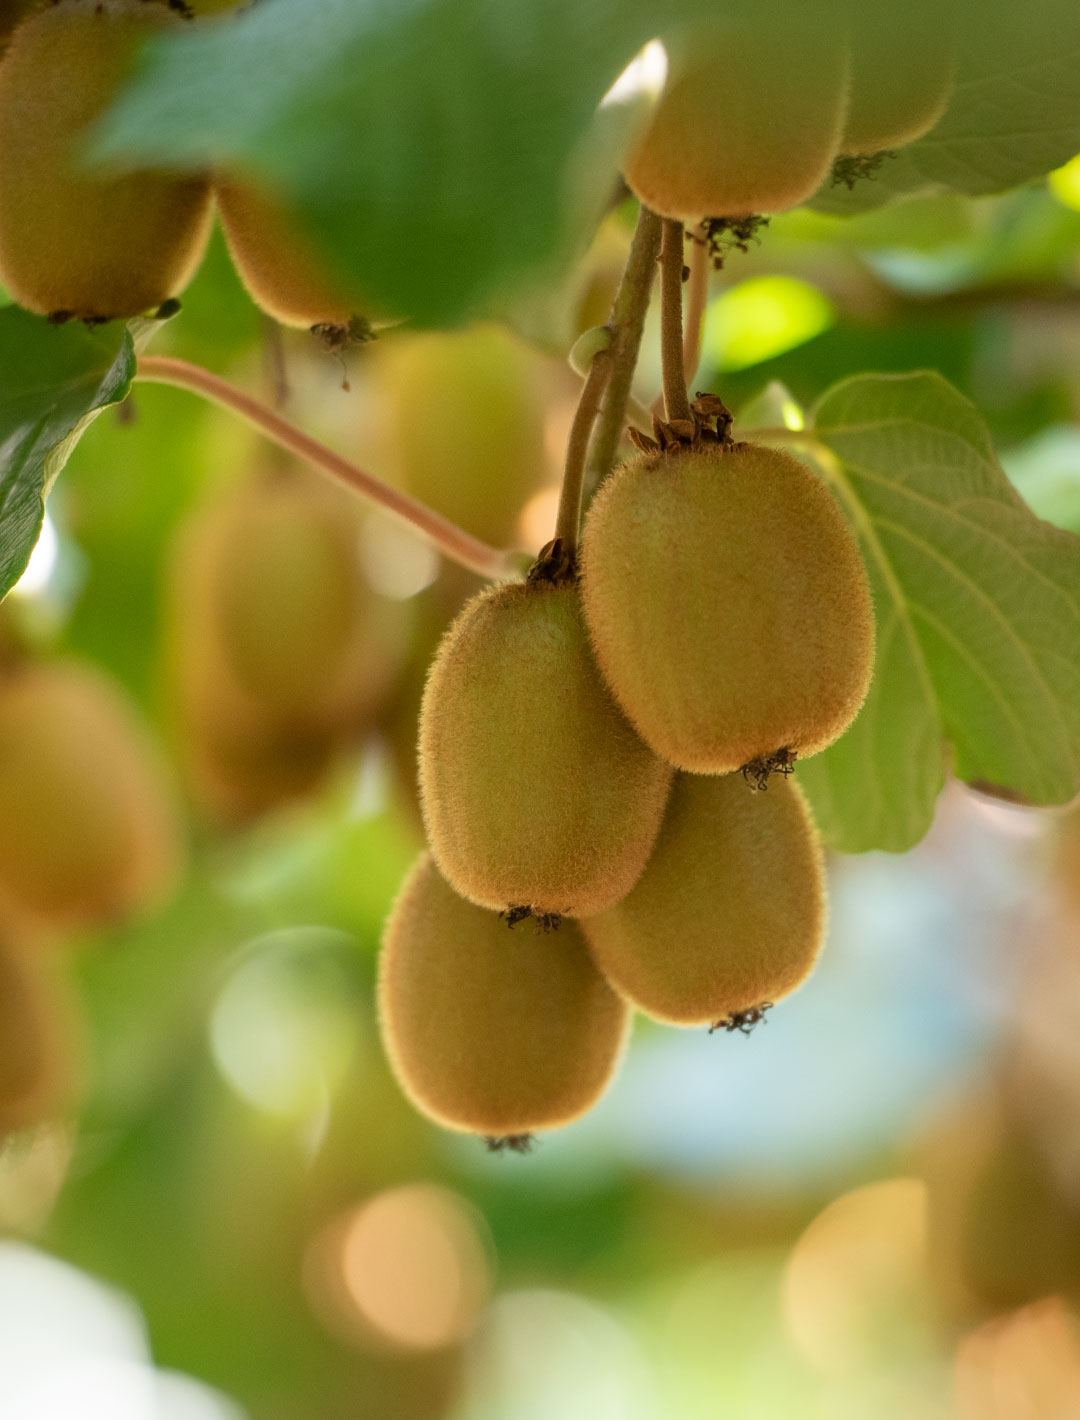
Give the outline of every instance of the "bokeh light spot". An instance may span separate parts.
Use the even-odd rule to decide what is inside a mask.
[[[784,275],[771,275],[751,278],[723,292],[709,304],[705,323],[704,346],[706,356],[718,369],[735,370],[749,367],[775,357],[805,343],[829,328],[836,319],[835,308],[825,294],[808,282]]]

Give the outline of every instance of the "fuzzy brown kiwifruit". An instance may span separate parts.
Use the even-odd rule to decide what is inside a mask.
[[[127,73],[136,45],[147,36],[182,23],[177,11],[155,0],[60,0],[33,13],[16,29],[0,69],[0,278],[15,300],[30,310],[57,319],[102,320],[131,317],[154,308],[180,292],[191,278],[204,250],[210,227],[210,184],[201,177],[156,171],[118,173],[85,167],[89,135]]]
[[[351,300],[325,268],[310,239],[284,204],[271,194],[247,181],[217,178],[214,187],[220,219],[234,265],[253,301],[269,316],[287,326],[317,330],[333,344],[342,345],[363,337],[364,322]]]
[[[59,929],[107,924],[155,906],[174,882],[181,862],[181,831],[174,794],[157,751],[135,713],[118,689],[99,673],[77,662],[21,664],[5,672],[0,685],[0,902],[16,917],[43,928]]]
[[[613,986],[633,1005],[658,1020],[683,1025],[724,1024],[776,1002],[799,986],[812,970],[823,941],[826,913],[822,852],[803,797],[791,780],[774,780],[765,793],[751,794],[738,776],[676,775],[663,824],[647,868],[626,897],[606,912],[581,923],[596,961]]]
[[[501,548],[515,542],[521,507],[542,484],[549,471],[544,446],[544,368],[542,359],[511,331],[489,322],[453,332],[394,333],[374,346],[371,363],[386,463],[404,488],[477,537]]]
[[[387,923],[379,970],[379,1015],[388,1055],[401,1086],[421,1111],[447,1127],[500,1139],[520,1139],[536,1130],[555,1128],[583,1114],[601,1094],[617,1066],[628,1024],[628,1011],[593,965],[577,925],[569,922],[542,936],[527,922],[511,932],[495,913],[461,899],[442,878],[429,855],[423,854],[407,877]]]
[[[599,666],[624,711],[651,748],[678,768],[698,773],[723,773],[749,766],[762,770],[819,752],[845,731],[865,698],[873,670],[874,623],[868,583],[858,549],[837,505],[819,477],[788,453],[750,443],[638,457],[615,471],[595,498],[585,523],[581,592]]]
[[[361,511],[356,500],[315,476],[289,467],[270,469],[198,507],[178,535],[170,593],[172,674],[179,732],[196,796],[215,814],[227,820],[244,820],[317,789],[342,750],[358,744],[370,727],[394,679],[403,644],[403,609],[374,594],[364,578],[360,557]]]
[[[949,23],[949,9],[934,0],[878,0],[853,7],[849,36],[851,60],[850,98],[839,150],[845,154],[871,154],[905,145],[929,131],[941,119],[953,91],[955,62],[954,38]]]
[[[624,165],[627,184],[644,203],[661,214],[686,221],[782,211],[807,199],[828,175],[841,138],[847,101],[847,52],[839,27],[776,4],[764,4],[664,39],[668,55],[668,78],[647,130]]]
[[[659,827],[671,771],[639,740],[605,687],[590,652],[576,584],[506,584],[482,592],[468,604],[448,631],[430,672],[422,707],[419,740],[422,804],[429,840],[438,865],[458,893],[489,909],[528,908],[537,913],[582,915],[602,910],[628,892],[644,866]]]
[[[73,1015],[60,974],[60,963],[47,951],[10,941],[6,936],[0,940],[0,1136],[46,1121],[63,1107],[71,1090]]]

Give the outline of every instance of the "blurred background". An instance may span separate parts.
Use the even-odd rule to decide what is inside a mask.
[[[443,627],[476,583],[382,514],[351,502],[188,393],[144,385],[88,431],[50,502],[45,534],[0,623],[0,794],[38,824],[48,855],[0,830],[0,1221],[0,1413],[8,1420],[377,1420],[826,1420],[1067,1420],[1080,1410],[1080,816],[1029,810],[949,787],[931,835],[911,854],[833,860],[830,945],[812,981],[749,1037],[637,1025],[621,1076],[593,1114],[524,1155],[493,1155],[418,1118],[387,1073],[372,1010],[374,966],[383,917],[420,842],[413,761],[415,717],[426,665]],[[778,219],[712,275],[698,388],[719,392],[747,425],[791,424],[834,381],[854,372],[937,368],[980,406],[1015,485],[1041,515],[1080,532],[1080,158],[1042,183],[997,199],[917,198],[850,221],[800,211]],[[235,278],[219,234],[176,319],[153,347],[224,373],[375,473],[400,483],[485,539],[535,551],[551,534],[559,460],[578,385],[564,357],[577,332],[605,319],[635,217],[623,207],[610,214],[571,286],[469,331],[429,335],[397,330],[340,359],[263,321]],[[648,405],[660,383],[649,335],[636,393]],[[58,756],[56,726],[75,719],[83,733]]]

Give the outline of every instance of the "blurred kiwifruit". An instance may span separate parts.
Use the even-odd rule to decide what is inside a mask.
[[[379,971],[379,1010],[387,1052],[403,1090],[426,1115],[451,1128],[506,1140],[565,1124],[586,1111],[599,1097],[617,1065],[628,1021],[628,1011],[593,965],[577,925],[569,922],[542,936],[526,923],[511,932],[496,914],[461,899],[442,878],[429,855],[424,854],[406,879],[387,923]]]
[[[738,777],[679,774],[675,778],[661,831],[646,869],[628,895],[608,911],[581,923],[597,963],[614,987],[632,1004],[658,1020],[685,1025],[724,1023],[777,1001],[800,985],[814,966],[822,944],[826,916],[823,858],[802,794],[790,779],[773,780],[767,792],[751,795]]]
[[[584,532],[582,587],[586,616],[601,669],[623,709],[647,743],[677,768],[719,774],[751,765],[758,771],[819,752],[844,732],[863,703],[872,673],[874,624],[866,574],[855,543],[827,487],[808,467],[785,452],[749,443],[641,457],[620,467],[601,488],[590,509]]]
[[[99,673],[79,663],[60,661],[39,664],[27,663],[6,670],[0,684],[0,899],[15,916],[49,929],[109,923],[154,906],[175,880],[181,859],[181,833],[175,800],[157,751],[135,713],[118,689]]]
[[[12,942],[5,936],[0,939],[0,1136],[47,1120],[62,1108],[71,1089],[73,1014],[60,975],[60,964],[49,951]]]
[[[271,467],[198,507],[179,534],[170,589],[172,671],[179,730],[197,798],[223,818],[241,820],[314,790],[342,749],[356,745],[370,728],[393,681],[401,655],[405,618],[404,608],[374,594],[364,578],[360,560],[360,509],[356,500],[313,475],[291,467]]]
[[[542,485],[549,471],[544,448],[543,361],[510,331],[493,324],[482,324],[457,332],[394,333],[374,347],[372,362],[386,464],[404,488],[477,537],[500,547],[512,544],[523,503]]]
[[[646,205],[666,216],[694,221],[707,217],[736,216],[785,210],[807,199],[828,175],[841,138],[847,99],[847,54],[839,25],[827,23],[829,16],[804,14],[792,7],[766,3],[681,32],[663,39],[668,55],[668,78],[647,130],[627,160],[625,174],[629,186]]]
[[[870,154],[908,144],[931,129],[943,115],[952,93],[954,74],[954,46],[949,24],[949,9],[934,0],[877,0],[852,7],[850,99],[840,146],[844,154]]]
[[[287,326],[313,329],[333,344],[346,344],[369,333],[364,318],[324,265],[300,224],[280,200],[248,182],[218,178],[214,188],[223,231],[236,269],[253,301],[269,316]]]
[[[55,319],[99,320],[130,317],[156,307],[182,290],[195,270],[210,232],[210,186],[202,177],[154,171],[112,173],[87,169],[85,150],[93,124],[106,109],[128,69],[137,43],[151,34],[182,23],[177,11],[156,0],[60,0],[31,14],[14,32],[0,71],[0,279],[20,305]]]
[[[590,653],[576,584],[538,582],[491,587],[472,600],[450,628],[432,667],[423,699],[419,740],[422,803],[429,840],[438,865],[458,893],[489,909],[528,908],[537,913],[582,915],[602,910],[626,894],[643,869],[660,824],[671,772],[638,738],[606,689]]]
[[[0,59],[5,53],[12,34],[20,22],[33,10],[41,7],[45,0],[0,0]]]

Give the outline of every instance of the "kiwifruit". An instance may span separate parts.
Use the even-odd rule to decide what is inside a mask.
[[[765,4],[665,38],[669,67],[666,85],[647,129],[625,164],[625,179],[639,198],[656,212],[685,221],[781,211],[808,199],[828,174],[841,138],[847,99],[847,53],[838,28],[784,6]]]
[[[952,94],[955,60],[948,8],[932,0],[878,0],[853,6],[850,34],[850,99],[839,149],[846,154],[870,154],[908,144],[930,130],[942,116]]]
[[[728,1023],[781,999],[804,981],[816,961],[823,939],[826,911],[822,853],[804,799],[792,780],[775,780],[765,793],[751,794],[738,777],[677,774],[655,849],[643,874],[622,902],[581,924],[597,964],[614,987],[633,1005],[658,1020],[685,1025]]]
[[[62,1107],[71,1085],[70,1039],[72,1024],[70,1006],[62,987],[58,963],[47,950],[13,942],[6,936],[0,937],[0,1136],[46,1120]]]
[[[5,672],[0,688],[0,900],[17,917],[50,929],[109,923],[153,906],[174,881],[180,864],[180,830],[174,798],[158,754],[134,711],[115,685],[87,666],[71,661],[22,664]]]
[[[542,936],[526,926],[511,932],[495,913],[461,899],[442,878],[429,855],[423,854],[407,877],[388,920],[379,967],[379,1013],[388,1055],[401,1086],[421,1111],[449,1128],[500,1138],[513,1138],[568,1123],[596,1102],[615,1070],[627,1028],[628,1011],[594,966],[576,924],[568,922]]]
[[[372,362],[386,464],[405,489],[475,535],[501,548],[513,542],[522,505],[544,482],[548,469],[544,448],[543,364],[539,357],[511,332],[491,323],[452,332],[395,333],[377,343]]]
[[[596,495],[585,523],[582,586],[587,619],[600,667],[620,704],[647,744],[681,770],[710,773],[789,763],[824,749],[846,729],[863,703],[872,673],[874,622],[865,568],[839,509],[823,482],[807,466],[783,451],[747,443],[639,457],[617,469]]]
[[[44,0],[0,0],[0,59],[4,55],[13,32],[18,25],[33,9],[41,6]]]
[[[321,783],[340,750],[363,739],[392,684],[404,641],[405,609],[373,594],[362,573],[359,536],[362,513],[356,500],[317,477],[291,467],[271,467],[215,496],[195,510],[178,534],[170,590],[172,676],[179,731],[197,797],[223,819],[243,820],[309,792]]]
[[[181,292],[195,270],[210,233],[210,184],[200,177],[151,171],[117,174],[87,169],[85,151],[92,125],[109,104],[130,63],[135,45],[149,34],[182,23],[176,11],[155,0],[61,0],[30,15],[14,33],[0,71],[0,278],[15,300],[32,311],[58,319],[100,320],[132,317]]]
[[[358,316],[351,301],[328,273],[299,222],[279,199],[250,182],[218,177],[214,186],[221,223],[233,262],[251,298],[267,315],[287,326],[338,333],[344,343]]]
[[[419,742],[422,804],[431,849],[442,872],[460,894],[489,909],[530,908],[537,914],[582,915],[600,911],[626,894],[643,869],[658,830],[671,773],[638,738],[605,687],[591,656],[576,584],[506,584],[483,591],[468,604],[448,631],[431,669],[422,704]]]

